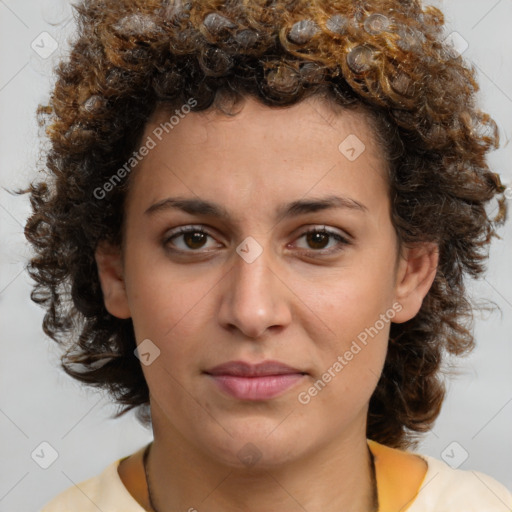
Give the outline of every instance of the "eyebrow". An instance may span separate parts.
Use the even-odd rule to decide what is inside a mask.
[[[364,213],[368,213],[368,208],[363,204],[351,198],[332,195],[324,198],[294,201],[290,203],[282,205],[276,209],[275,214],[277,218],[283,217],[287,218],[334,208],[342,208]],[[229,212],[222,206],[218,204],[200,199],[194,198],[188,198],[170,197],[155,203],[145,210],[145,215],[152,215],[159,212],[171,209],[178,209],[183,211],[192,215],[200,215],[220,218],[226,220],[230,218]]]

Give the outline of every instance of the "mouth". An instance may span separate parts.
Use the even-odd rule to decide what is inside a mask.
[[[266,400],[277,397],[304,379],[307,373],[301,370],[276,361],[265,361],[255,365],[242,361],[232,361],[214,367],[204,372],[217,386],[223,392],[232,397],[242,400]]]

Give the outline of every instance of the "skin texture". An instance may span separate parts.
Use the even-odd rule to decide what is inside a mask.
[[[310,99],[286,109],[269,108],[247,98],[237,116],[229,117],[217,112],[189,113],[144,159],[133,173],[127,198],[123,251],[102,243],[95,253],[107,311],[120,318],[132,318],[138,344],[147,338],[160,349],[160,355],[143,369],[149,388],[155,442],[149,460],[152,488],[159,511],[207,507],[209,512],[243,510],[253,512],[280,508],[285,512],[298,510],[351,511],[370,509],[371,490],[366,435],[367,405],[375,388],[386,357],[389,321],[306,406],[297,401],[298,394],[309,389],[349,348],[358,335],[398,303],[400,307],[392,321],[405,322],[415,316],[434,279],[438,260],[437,246],[421,243],[398,256],[396,235],[390,217],[385,158],[372,136],[372,128],[363,113],[351,111],[336,114],[320,101]],[[203,372],[218,364],[239,359],[254,363],[269,359],[277,360],[308,373],[299,383],[275,399],[257,402],[239,401],[221,392]],[[366,206],[366,212],[337,207],[291,218],[276,218],[276,207],[298,200],[334,195],[350,197]],[[157,201],[176,196],[214,201],[230,212],[229,220],[168,209],[150,215],[143,213]],[[352,133],[367,147],[355,161],[349,161],[337,148]],[[264,251],[250,264],[234,250],[250,235]],[[195,240],[182,235],[165,242],[177,226],[201,226],[211,236]],[[324,228],[351,241],[342,245],[333,238],[318,241],[302,235],[310,228]],[[251,442],[261,457],[249,468],[238,455]],[[143,141],[168,115],[158,110],[147,125]]]

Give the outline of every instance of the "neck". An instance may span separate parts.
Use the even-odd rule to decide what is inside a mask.
[[[175,431],[164,437],[158,435],[156,428],[155,437],[147,459],[147,470],[152,503],[156,512],[165,512],[176,510],[206,509],[210,512],[233,512],[242,510],[249,512],[259,512],[278,509],[282,512],[296,512],[298,507],[304,510],[322,510],[326,512],[343,510],[347,512],[376,512],[378,508],[376,501],[376,486],[370,451],[365,438],[359,439],[350,438],[342,442],[328,444],[310,454],[286,463],[270,465],[260,464],[241,468],[218,463],[218,459],[209,458],[192,447]]]

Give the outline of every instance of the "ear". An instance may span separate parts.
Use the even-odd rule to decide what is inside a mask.
[[[105,306],[108,312],[114,316],[121,319],[126,319],[131,317],[126,292],[123,267],[122,263],[121,248],[108,243],[102,240],[98,245],[95,251],[95,258],[104,299]]]
[[[395,291],[395,299],[403,308],[393,317],[393,322],[398,323],[403,323],[413,318],[419,312],[424,298],[428,292],[434,280],[436,275],[439,257],[439,249],[437,244],[433,242],[422,242],[409,247],[404,247],[403,252],[401,256],[396,274]]]

